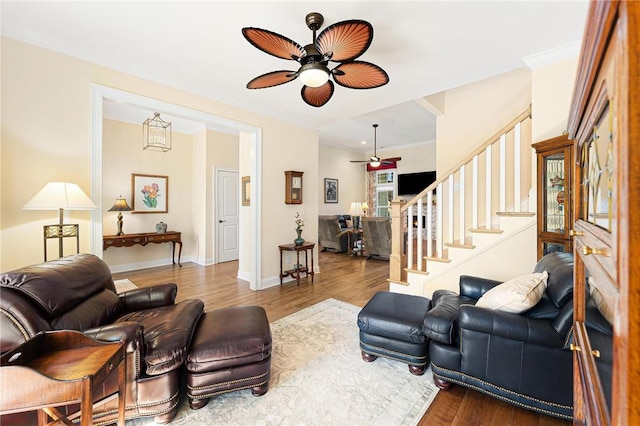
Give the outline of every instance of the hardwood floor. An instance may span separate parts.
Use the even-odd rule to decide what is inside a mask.
[[[182,269],[175,265],[115,274],[114,279],[128,278],[140,288],[166,282],[176,282],[179,288],[177,299],[199,298],[204,301],[206,311],[228,306],[256,304],[264,307],[271,322],[326,299],[333,298],[362,307],[377,292],[389,289],[388,281],[389,265],[386,261],[356,257],[349,257],[345,254],[321,252],[319,258],[322,273],[315,275],[313,285],[310,279],[302,279],[298,288],[295,281],[256,292],[249,289],[249,283],[236,279],[237,262],[230,262],[205,267],[190,263],[184,263]],[[499,425],[538,426],[568,425],[568,422],[522,409],[469,389],[454,385],[450,391],[440,391],[419,425],[423,426],[452,425]]]

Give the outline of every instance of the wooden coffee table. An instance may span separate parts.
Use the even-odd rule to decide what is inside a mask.
[[[118,398],[118,425],[125,426],[125,386],[126,370],[124,342],[103,342],[95,340],[77,331],[53,331],[39,333],[35,337],[6,353],[0,359],[0,385],[2,389],[2,398],[0,398],[0,415],[26,411],[38,410],[38,423],[41,425],[49,422],[48,417],[61,424],[72,424],[69,418],[76,418],[78,413],[72,416],[65,416],[53,407],[81,402],[80,423],[83,426],[93,425],[93,403],[92,394],[116,368],[118,372],[119,392],[106,399]]]

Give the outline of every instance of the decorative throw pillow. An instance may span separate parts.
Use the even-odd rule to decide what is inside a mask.
[[[522,313],[536,305],[540,300],[546,288],[548,273],[545,271],[541,273],[536,273],[520,276],[498,285],[485,293],[477,302],[476,306],[513,313]]]

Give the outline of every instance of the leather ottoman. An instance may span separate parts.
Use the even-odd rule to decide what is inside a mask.
[[[218,309],[205,313],[199,322],[189,352],[186,365],[187,392],[190,408],[197,409],[204,407],[211,397],[236,390],[251,389],[253,396],[261,396],[267,392],[270,373],[272,341],[269,323],[264,309],[259,306],[243,306]]]
[[[359,337],[363,360],[371,362],[380,356],[407,363],[412,374],[421,376],[425,372],[429,359],[429,340],[423,332],[423,321],[431,306],[430,300],[424,297],[388,292],[377,292],[358,314]]]

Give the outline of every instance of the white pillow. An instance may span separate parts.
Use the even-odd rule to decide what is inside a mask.
[[[535,306],[540,300],[546,288],[548,275],[546,271],[542,273],[536,273],[520,276],[498,285],[485,293],[477,302],[476,306],[513,313],[521,313]]]

